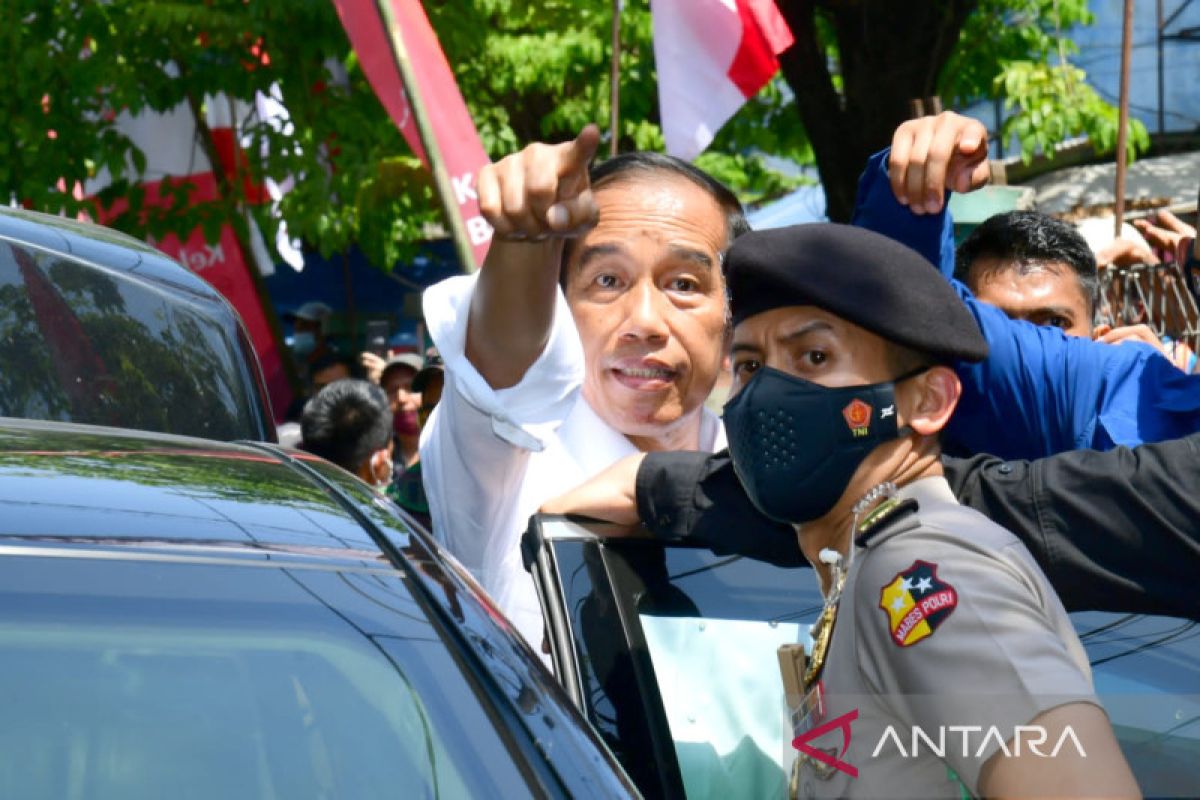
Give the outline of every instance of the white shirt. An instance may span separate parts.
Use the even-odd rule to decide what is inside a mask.
[[[542,646],[544,622],[533,584],[521,561],[520,541],[531,517],[544,502],[582,483],[637,448],[598,416],[580,394],[585,356],[571,314],[561,291],[557,295],[551,333],[545,349],[516,386],[494,391],[465,356],[467,320],[476,276],[458,276],[427,288],[423,300],[426,325],[445,363],[445,386],[441,401],[423,431],[420,446],[422,473],[435,536],[471,572],[536,651]],[[702,409],[701,448],[715,451],[725,446],[724,427],[712,412]]]

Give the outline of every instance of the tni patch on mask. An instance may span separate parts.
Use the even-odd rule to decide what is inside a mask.
[[[869,435],[870,424],[873,411],[872,406],[860,399],[854,398],[842,411],[843,416],[854,437],[863,437]]]

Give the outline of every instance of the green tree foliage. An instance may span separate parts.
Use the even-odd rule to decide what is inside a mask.
[[[1103,100],[1086,81],[1086,73],[1068,61],[1079,50],[1066,33],[1073,27],[1094,22],[1086,0],[983,0],[967,20],[960,35],[959,45],[942,70],[939,91],[952,104],[964,104],[983,99],[1003,99],[1010,115],[999,134],[1007,141],[1015,137],[1027,162],[1038,152],[1053,156],[1054,146],[1070,138],[1086,135],[1098,153],[1111,152],[1117,144],[1118,109]],[[1149,135],[1139,120],[1131,120],[1128,153],[1130,160],[1149,146]]]
[[[295,184],[279,205],[291,233],[326,256],[357,243],[375,265],[388,269],[443,222],[429,177],[386,115],[359,67],[330,0],[7,0],[0,4],[0,39],[13,64],[0,106],[0,188],[6,198],[43,210],[73,214],[89,206],[72,195],[76,186],[104,172],[115,178],[99,200],[129,206],[112,224],[139,237],[185,234],[200,224],[212,239],[226,220],[244,235],[243,180],[291,179]],[[769,199],[800,183],[770,167],[764,153],[819,165],[835,219],[848,215],[855,179],[866,155],[884,145],[891,129],[904,118],[907,99],[940,93],[956,102],[1005,95],[1018,113],[1009,126],[1028,153],[1083,131],[1103,146],[1113,138],[1110,111],[1071,69],[1029,67],[1067,57],[1060,31],[1088,19],[1085,0],[864,0],[851,4],[826,0],[777,0],[798,42],[783,58],[784,72],[727,124],[698,162],[750,202]],[[499,158],[534,140],[568,140],[588,121],[609,128],[611,0],[424,0],[489,156]],[[172,188],[168,209],[148,209],[138,184],[146,159],[113,125],[117,112],[166,111],[182,104],[200,114],[218,95],[242,101],[279,90],[292,119],[284,129],[252,118],[241,133],[249,155],[213,202],[197,203],[185,185]],[[661,148],[649,0],[627,0],[622,16],[619,148]],[[259,220],[269,231],[272,220],[259,210]]]
[[[1041,150],[1050,155],[1061,139],[1086,132],[1102,152],[1115,138],[1115,111],[1086,87],[1083,74],[1067,62],[1075,48],[1067,36],[1071,27],[1092,22],[1084,0],[859,0],[775,0],[796,37],[796,45],[781,56],[781,64],[814,151],[833,218],[846,220],[852,212],[856,179],[867,156],[890,143],[892,130],[910,116],[909,100],[940,96],[951,106],[1004,97],[1015,114],[1001,134],[1016,136],[1026,155]],[[1131,142],[1145,142],[1144,130],[1135,125]]]
[[[127,201],[129,209],[111,224],[142,238],[186,233],[199,224],[213,240],[225,220],[243,227],[242,179],[291,178],[295,184],[279,205],[291,233],[326,256],[358,243],[377,266],[390,267],[443,221],[431,180],[386,114],[360,70],[330,0],[209,0],[205,3],[117,0],[99,4],[84,0],[8,0],[0,14],[10,52],[20,53],[23,67],[0,102],[0,157],[0,185],[9,197],[38,209],[72,214],[90,207],[71,190],[105,170],[117,178],[101,195],[101,202]],[[609,125],[611,3],[607,0],[458,0],[425,4],[490,157],[497,159],[534,140],[567,140],[588,122]],[[198,203],[185,186],[175,186],[168,209],[149,209],[137,184],[146,159],[113,125],[116,112],[166,111],[182,103],[199,112],[218,95],[245,101],[277,87],[292,120],[285,130],[253,118],[241,133],[248,144],[243,176],[222,187],[222,196],[210,203]],[[788,117],[786,94],[776,86],[762,94],[721,136],[702,162],[749,199],[782,193],[798,182],[767,167],[758,151],[804,157],[806,145],[798,125],[768,124]],[[649,6],[643,1],[630,4],[622,17],[620,148],[661,148]]]
[[[1006,119],[1000,135],[1006,140],[1015,136],[1020,145],[1023,159],[1027,164],[1038,151],[1053,158],[1054,146],[1070,138],[1086,135],[1097,153],[1111,152],[1116,148],[1119,130],[1119,113],[1117,108],[1103,100],[1087,82],[1085,72],[1068,64],[1052,65],[1027,61],[1013,61],[1006,64],[994,81],[1002,88],[1006,109],[1015,113]],[[1130,119],[1126,151],[1131,163],[1138,153],[1149,148],[1149,135],[1141,120]]]

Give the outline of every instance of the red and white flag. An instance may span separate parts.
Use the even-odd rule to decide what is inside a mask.
[[[792,33],[772,0],[652,0],[654,46],[658,77],[660,113],[667,153],[691,160],[710,144],[719,128],[778,72],[777,55],[793,43]]]
[[[492,237],[492,230],[479,211],[476,180],[479,171],[489,161],[449,65],[419,0],[389,0],[412,70],[415,86],[404,87],[393,53],[390,37],[374,0],[334,0],[334,4],[364,72],[376,94],[414,152],[429,166],[429,160],[420,140],[409,100],[422,104],[432,127],[432,132],[453,188],[456,204],[472,248],[476,265],[482,264]]]

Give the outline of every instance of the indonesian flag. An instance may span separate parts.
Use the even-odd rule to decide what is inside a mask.
[[[766,85],[779,68],[776,56],[793,44],[793,36],[773,0],[652,0],[654,45],[658,76],[660,115],[668,154],[691,160],[709,145],[718,130],[746,101]]]

